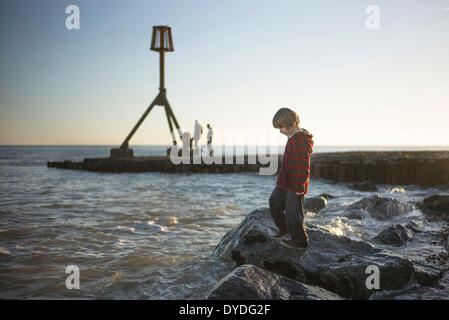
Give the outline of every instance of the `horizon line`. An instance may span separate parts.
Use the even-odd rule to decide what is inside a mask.
[[[325,144],[321,145],[317,144],[313,147],[449,147],[449,145],[424,145],[402,144],[396,144],[392,145],[388,144],[365,144],[367,145],[359,144]],[[0,144],[0,147],[25,146],[81,146],[85,147],[92,146],[117,147],[120,147],[120,145],[112,144]],[[169,145],[149,144],[130,145],[129,148],[136,147],[170,147],[173,145]],[[228,145],[213,145],[213,147],[222,146],[233,146],[237,147],[252,146],[259,146],[251,144],[237,145]],[[284,144],[280,144],[277,146],[284,146]],[[202,147],[206,147],[206,145],[202,145]],[[260,145],[263,146],[270,146],[268,145]]]

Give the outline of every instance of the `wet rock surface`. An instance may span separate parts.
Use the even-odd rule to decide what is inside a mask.
[[[304,209],[305,211],[318,212],[327,206],[327,201],[325,197],[320,196],[318,197],[305,197],[304,204]]]
[[[374,293],[370,298],[370,300],[449,300],[449,274],[447,271],[435,287],[413,283],[399,290],[387,291],[389,290],[384,290]]]
[[[419,205],[421,209],[429,211],[431,211],[442,214],[447,214],[447,217],[449,217],[449,195],[440,195],[436,194],[438,195],[433,195],[425,198]]]
[[[288,278],[257,267],[253,265],[242,265],[218,281],[212,289],[207,294],[206,299],[215,300],[296,300],[341,300],[342,298],[336,294],[315,286],[303,284],[294,280]]]
[[[417,233],[422,231],[423,226],[422,222],[412,220],[407,223],[395,224],[386,228],[377,235],[372,240],[377,243],[387,244],[385,245],[400,246],[405,245],[408,241],[412,240],[413,236]]]
[[[389,219],[379,221],[384,224],[390,219],[394,222],[370,240],[360,241],[337,235],[315,225],[307,224],[310,246],[305,249],[292,248],[282,245],[282,239],[289,239],[288,235],[276,239],[277,229],[272,220],[268,209],[258,209],[247,215],[240,225],[229,231],[215,248],[214,255],[238,265],[250,264],[280,276],[286,277],[302,284],[319,287],[346,299],[449,299],[449,223],[444,219],[435,220],[414,211],[412,220],[402,213],[416,209],[414,205],[387,198],[387,202],[379,206],[387,209]],[[368,276],[367,266],[377,265],[380,273],[380,290],[368,290],[365,282]],[[374,204],[381,197],[375,196],[360,200]],[[371,217],[370,211],[363,209],[366,215]]]
[[[413,210],[413,205],[409,203],[405,203],[395,199],[389,198],[385,198],[379,195],[375,195],[368,198],[363,198],[363,199],[352,204],[347,208],[347,211],[354,216],[358,215],[360,217],[366,216],[366,212],[372,217],[378,220],[383,221],[391,219],[397,216]]]
[[[292,249],[281,244],[282,239],[274,237],[277,231],[268,210],[256,210],[247,215],[239,226],[229,231],[222,239],[215,249],[214,254],[226,260],[235,262],[239,265],[251,264],[305,284],[318,286],[346,298],[359,299],[368,299],[374,292],[367,288],[365,282],[367,277],[366,268],[371,265],[377,265],[382,275],[380,279],[382,290],[399,290],[414,280],[417,275],[412,260],[376,247],[366,242],[353,240],[349,237],[335,235],[324,229],[311,225],[307,226],[310,243],[308,249]]]

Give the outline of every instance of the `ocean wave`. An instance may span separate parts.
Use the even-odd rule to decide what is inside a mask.
[[[11,255],[11,253],[8,249],[1,247],[0,248],[0,254],[9,255]]]
[[[135,228],[131,227],[123,226],[116,226],[116,229],[121,230],[130,231],[128,232],[135,233]]]
[[[162,217],[157,219],[158,223],[162,225],[166,225],[171,226],[179,224],[178,217],[174,216],[168,216],[166,217]]]
[[[134,230],[143,231],[141,230],[156,232],[167,232],[168,230],[168,228],[155,223],[155,221],[151,220],[144,222],[135,221],[133,225]]]
[[[187,225],[183,225],[182,227],[188,229],[196,230],[200,230],[201,229],[201,225],[197,224],[185,224]]]
[[[0,237],[3,239],[8,239],[21,238],[27,235],[29,231],[30,230],[23,228],[19,228],[21,229],[9,229],[11,230],[0,231]]]
[[[133,245],[132,242],[132,241],[125,239],[120,238],[114,241],[114,246],[120,249],[124,248],[125,247],[130,247],[128,246]]]
[[[53,209],[57,209],[64,208],[62,209],[80,208],[85,208],[86,206],[82,204],[77,203],[75,204],[71,204],[55,203],[51,203],[53,204],[49,204],[38,206],[42,208]]]

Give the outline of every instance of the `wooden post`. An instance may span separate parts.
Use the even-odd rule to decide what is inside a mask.
[[[111,156],[116,156],[120,155],[127,156],[133,156],[131,151],[128,150],[128,145],[130,140],[136,131],[155,105],[164,106],[170,131],[172,135],[173,145],[177,145],[177,142],[173,130],[172,120],[178,131],[181,140],[182,131],[166,98],[165,79],[165,51],[174,51],[173,42],[171,32],[171,28],[167,26],[154,26],[153,28],[151,44],[150,50],[158,51],[160,55],[160,82],[159,93],[144,113],[123,142],[120,147],[120,149],[111,149]]]

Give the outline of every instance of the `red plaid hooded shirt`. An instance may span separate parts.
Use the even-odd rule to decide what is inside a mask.
[[[288,139],[285,149],[281,167],[276,183],[280,188],[299,193],[307,194],[308,192],[309,179],[310,175],[310,156],[313,151],[313,145],[314,143],[312,139],[313,135],[304,129],[299,129],[301,130],[294,134]]]

